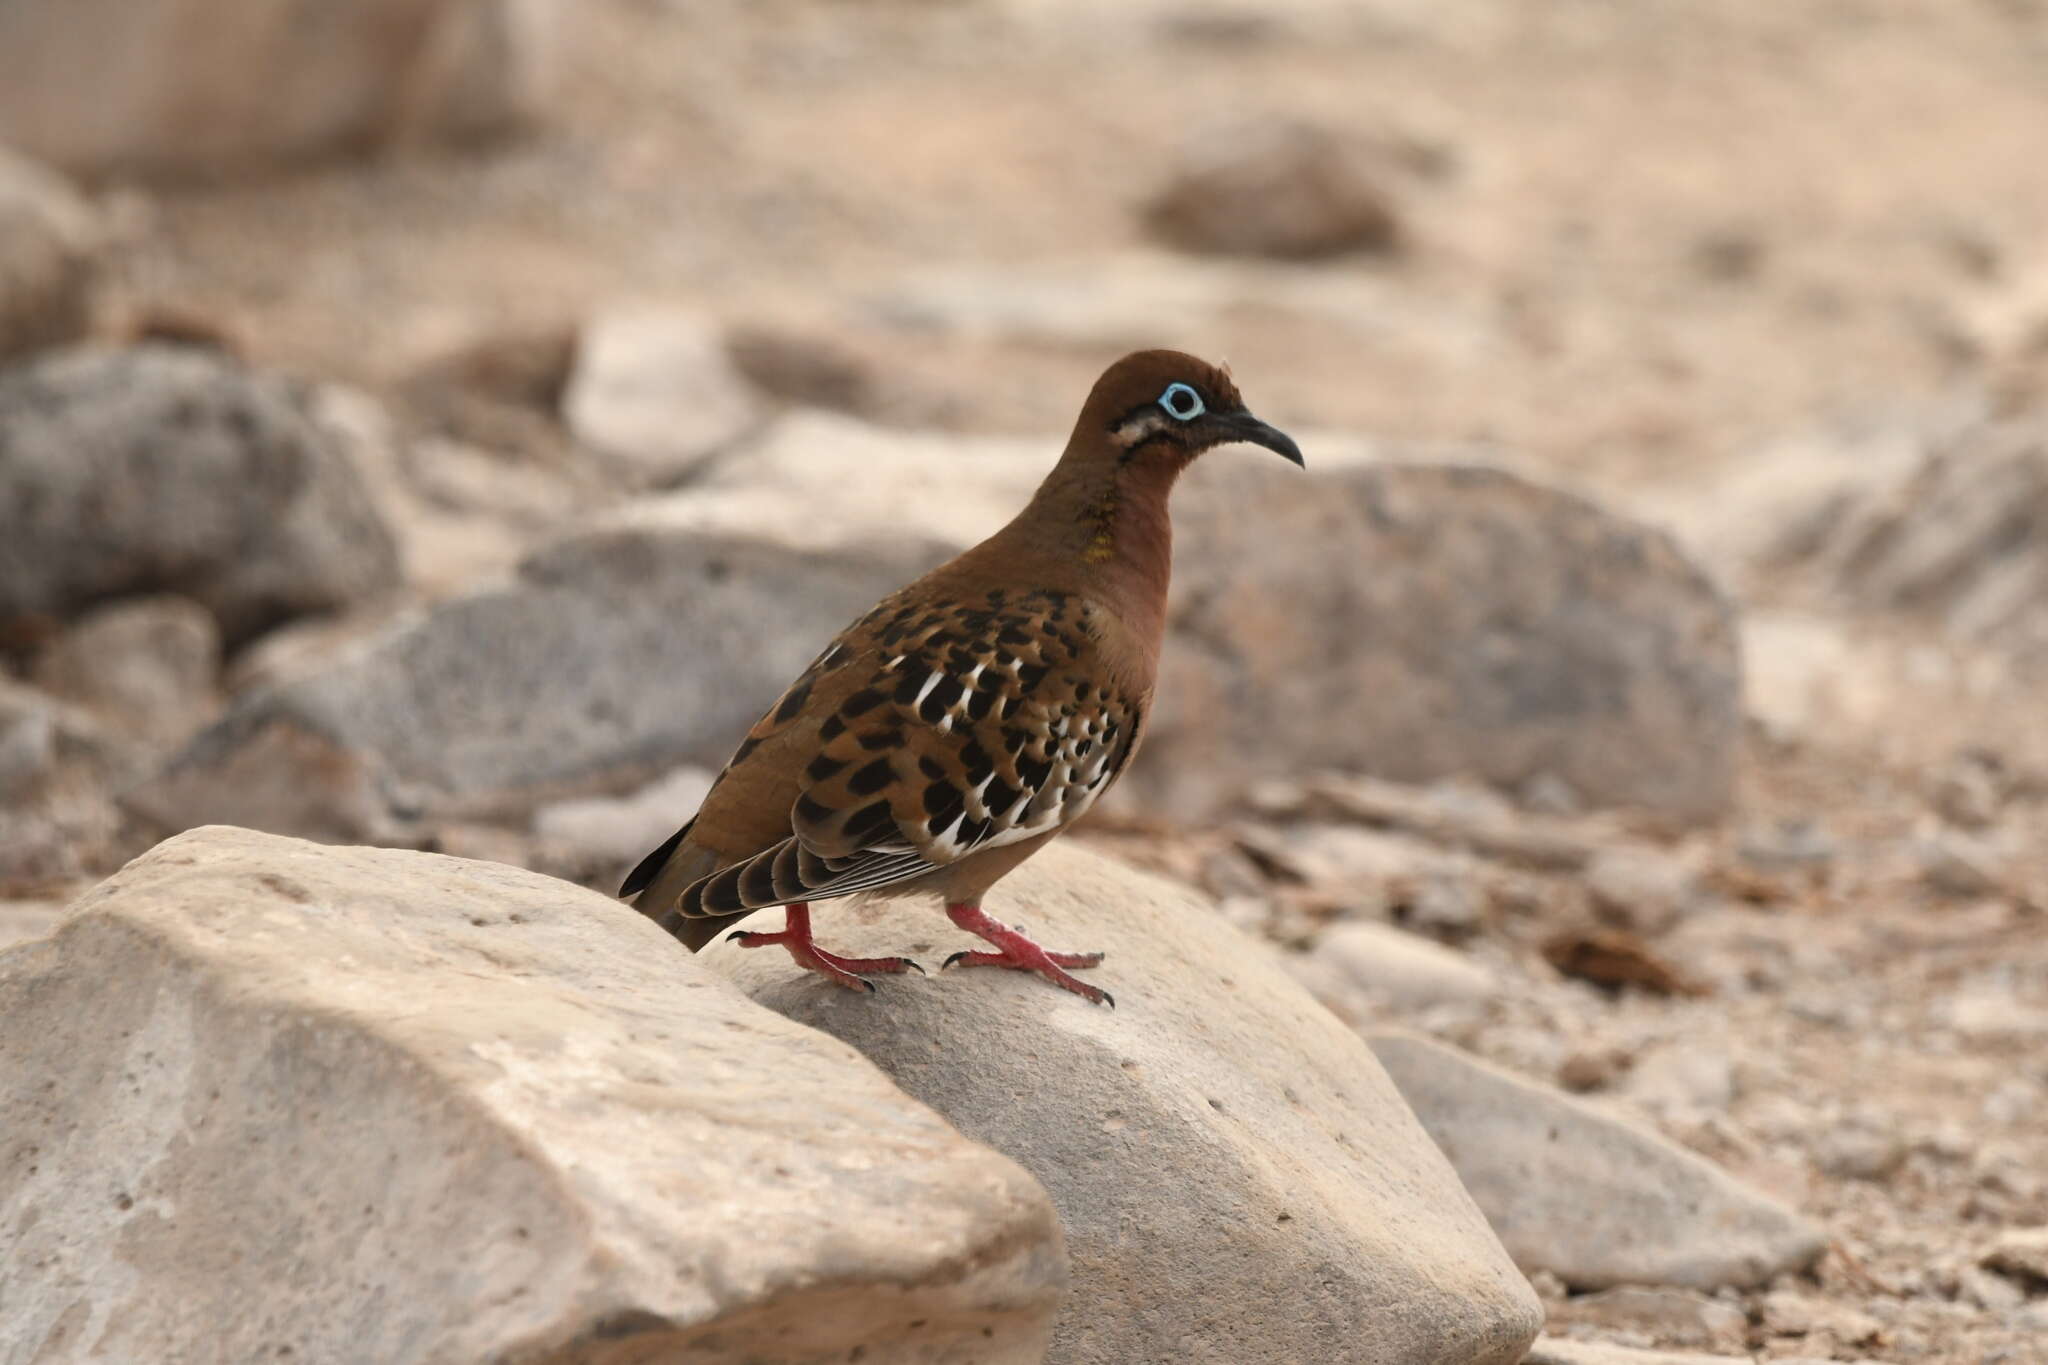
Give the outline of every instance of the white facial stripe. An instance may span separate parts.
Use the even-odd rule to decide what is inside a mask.
[[[1115,437],[1119,444],[1127,449],[1135,446],[1152,435],[1166,428],[1172,420],[1163,413],[1153,409],[1128,421],[1114,431]]]

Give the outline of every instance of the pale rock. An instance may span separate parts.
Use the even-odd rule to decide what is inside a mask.
[[[1389,166],[1375,163],[1369,148],[1353,145],[1324,127],[1268,120],[1202,131],[1143,210],[1144,225],[1155,236],[1180,249],[1202,253],[1295,259],[1323,258],[1347,252],[1389,252],[1401,245],[1401,220],[1389,188]]]
[[[8,1297],[0,1348],[6,1359],[483,1361],[742,1361],[1037,1362],[1065,1279],[1058,1224],[1044,1191],[1025,1173],[914,1103],[850,1048],[753,1006],[634,912],[605,897],[512,868],[402,851],[330,848],[216,827],[164,843],[77,902],[55,935],[0,955],[0,1217],[11,1230],[0,1256]]]
[[[1343,1017],[1355,1020],[1410,1014],[1444,1005],[1477,1006],[1496,996],[1500,988],[1492,972],[1463,954],[1397,928],[1373,922],[1353,922],[1336,925],[1323,934],[1308,957],[1296,966],[1297,977]]]
[[[1184,889],[1058,842],[999,883],[987,909],[1050,945],[1108,953],[1088,978],[1117,993],[1117,1009],[1098,1008],[1029,974],[967,969],[882,982],[875,996],[844,991],[795,968],[779,948],[747,950],[721,939],[701,955],[766,1005],[846,1039],[963,1131],[1013,1156],[1045,1182],[1061,1212],[1074,1277],[1048,1359],[1061,1365],[1165,1365],[1217,1359],[1244,1365],[1330,1359],[1331,1342],[1348,1342],[1378,1364],[1517,1362],[1543,1320],[1540,1305],[1362,1041],[1285,976],[1270,950],[1237,934]],[[968,940],[925,897],[831,902],[815,921],[824,946],[852,954],[908,952],[933,967]],[[780,911],[747,921],[754,929],[779,926]]]
[[[1906,477],[1878,482],[1832,517],[1828,533],[1811,554],[1811,565],[1841,602],[1927,621],[1960,638],[1994,641],[2002,650],[2037,656],[2048,644],[2048,528],[2039,511],[2048,501],[2048,419],[2033,411],[2015,418],[1978,421],[1924,441],[1917,466]]]
[[[59,902],[36,900],[0,900],[0,952],[21,943],[44,937],[54,931],[63,914],[63,906]]]
[[[1556,1335],[1538,1338],[1522,1365],[1751,1365],[1753,1358],[1746,1354],[1740,1356],[1706,1355],[1640,1349],[1593,1341],[1582,1341]]]
[[[162,596],[130,599],[97,608],[79,619],[42,650],[36,662],[34,678],[44,690],[86,708],[115,729],[164,745],[185,740],[219,709],[220,633],[212,613],[186,597]]]
[[[535,811],[532,823],[534,834],[567,846],[590,858],[630,866],[661,843],[697,811],[717,775],[712,769],[686,764],[628,796],[617,798],[587,798],[553,803]]]
[[[1586,890],[1596,913],[1604,920],[1646,935],[1657,935],[1671,928],[1691,911],[1698,898],[1697,878],[1684,861],[1660,850],[1638,846],[1619,846],[1602,849],[1584,871]]]
[[[1193,257],[1160,248],[1024,265],[926,267],[864,300],[866,313],[889,326],[966,340],[1100,353],[1159,345],[1161,317],[1174,317],[1176,339],[1198,353],[1220,353],[1241,330],[1246,315],[1289,318],[1306,327],[1355,338],[1376,351],[1393,344],[1441,364],[1474,365],[1499,352],[1501,333],[1498,311],[1439,295],[1418,306],[1414,292],[1373,271],[1333,271],[1313,264],[1244,258]],[[1287,425],[1315,469],[1332,469],[1399,456],[1473,458],[1474,444],[1422,446]]]
[[[1931,889],[1944,896],[1968,898],[2000,894],[2009,871],[2001,850],[1988,840],[1944,827],[1925,836],[1914,846],[1922,880]]]
[[[1736,1096],[1734,1060],[1726,1047],[1703,1036],[1673,1041],[1644,1050],[1636,1056],[1624,1090],[1627,1099],[1650,1113],[1675,1122],[1728,1111]]]
[[[735,367],[717,321],[694,311],[637,308],[600,313],[584,324],[563,401],[563,417],[576,441],[617,463],[636,487],[674,483],[707,458],[737,441],[761,420],[754,394]]]
[[[1991,981],[1964,982],[1955,993],[1936,1000],[1930,1012],[1937,1023],[1976,1041],[2014,1040],[2025,1041],[2048,1039],[2048,1010],[2022,997],[2009,985]]]
[[[482,451],[452,440],[407,435],[390,410],[368,392],[325,383],[308,396],[309,414],[362,474],[379,514],[400,547],[408,587],[415,596],[432,602],[507,576],[539,535],[557,530],[606,495],[602,480],[594,471],[560,469]]]
[[[1827,1124],[1811,1137],[1811,1150],[1814,1162],[1822,1171],[1832,1175],[1873,1182],[1886,1180],[1900,1168],[1909,1153],[1906,1136],[1893,1127],[1857,1121]]]
[[[1316,820],[1344,819],[1372,827],[1401,831],[1448,848],[1468,849],[1490,860],[1554,872],[1579,872],[1597,855],[1602,845],[1587,822],[1520,814],[1496,793],[1464,783],[1447,781],[1420,787],[1349,774],[1320,773],[1304,781],[1269,779],[1252,783],[1247,794],[1252,809],[1269,816]]]
[[[168,592],[190,597],[210,609],[231,647],[295,616],[332,611],[394,589],[400,574],[396,548],[347,455],[308,415],[304,391],[286,381],[242,368],[222,356],[184,348],[144,347],[128,351],[83,350],[51,354],[0,376],[0,581],[0,617],[42,614],[62,618],[112,597]]]
[[[1477,870],[1441,867],[1424,872],[1408,883],[1393,912],[1402,924],[1419,933],[1450,941],[1465,941],[1483,928],[1488,902]]]
[[[629,787],[685,763],[721,769],[739,738],[831,637],[886,593],[941,556],[905,538],[884,552],[816,552],[756,539],[719,539],[643,518],[565,535],[527,555],[512,583],[475,592],[396,622],[310,674],[243,697],[128,800],[167,828],[226,821],[344,841],[390,838],[397,827],[430,818],[522,818],[553,800]]]
[[[1729,1351],[1745,1348],[1748,1320],[1742,1309],[1686,1288],[1622,1286],[1566,1301],[1551,1308],[1551,1326],[1561,1323],[1596,1326],[1609,1331],[1626,1332],[1654,1344]]]
[[[783,525],[804,527],[804,544],[821,550],[876,546],[901,537],[927,541],[953,554],[1000,530],[1024,505],[1059,456],[1058,441],[887,430],[837,414],[800,410],[782,415],[740,447],[709,462],[685,489],[631,503],[614,518],[618,523],[721,536],[753,536]],[[934,488],[944,488],[945,497],[929,496]]]
[[[104,230],[93,207],[58,175],[0,147],[0,364],[10,363],[36,351],[80,340],[90,331]]]
[[[2009,1275],[2034,1292],[2048,1292],[2048,1226],[2003,1229],[1982,1257],[1981,1264],[1990,1269]]]
[[[1958,1298],[1986,1312],[2003,1314],[2012,1312],[2022,1306],[2026,1297],[2025,1290],[2013,1280],[1973,1266],[1963,1266],[1957,1273]]]
[[[1369,1035],[1374,1050],[1524,1271],[1547,1268],[1577,1290],[1628,1284],[1663,1284],[1703,1290],[1760,1285],[1775,1274],[1810,1265],[1826,1247],[1826,1233],[1811,1221],[1739,1183],[1711,1164],[1642,1127],[1587,1103],[1425,1039],[1392,1032]]]
[[[428,138],[469,137],[514,127],[537,114],[550,97],[566,7],[557,0],[367,0],[309,10],[248,0],[20,0],[0,7],[0,137],[55,164],[90,174],[129,173],[181,176],[243,170]],[[80,71],[108,72],[106,80],[78,80]]]
[[[57,751],[57,712],[48,700],[31,689],[10,685],[0,685],[0,805],[6,805],[27,795],[36,788],[55,763]]]
[[[1842,1345],[1871,1344],[1883,1335],[1885,1325],[1876,1318],[1851,1306],[1787,1290],[1776,1290],[1765,1295],[1761,1304],[1763,1325],[1769,1330],[1780,1335],[1811,1335],[1823,1332]]]

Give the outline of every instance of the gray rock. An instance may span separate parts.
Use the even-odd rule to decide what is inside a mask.
[[[33,791],[55,763],[57,744],[57,716],[54,706],[30,688],[0,686],[0,805],[8,804]]]
[[[0,951],[27,942],[44,937],[54,931],[63,914],[63,906],[58,902],[38,900],[0,900]]]
[[[1746,1343],[1748,1319],[1743,1309],[1690,1290],[1625,1286],[1566,1301],[1551,1308],[1552,1325],[1589,1325],[1661,1345],[1723,1350],[1742,1350]]]
[[[221,655],[219,629],[211,612],[186,597],[164,596],[126,600],[89,612],[49,644],[37,658],[34,679],[44,690],[86,708],[114,728],[161,743],[175,743],[186,739],[219,709],[218,679]]]
[[[55,935],[0,956],[0,1215],[8,1228],[0,1356],[10,1359],[278,1359],[400,1362],[697,1360],[1037,1362],[1065,1275],[1058,1227],[1044,1191],[1026,1174],[911,1101],[851,1049],[752,1005],[633,912],[594,893],[503,866],[390,850],[332,849],[217,827],[168,841],[81,899]]]
[[[2006,861],[2000,850],[1989,840],[1953,829],[1941,828],[1916,841],[1913,852],[1919,866],[1921,879],[1928,888],[1943,896],[1965,898],[1995,895],[2003,889],[2008,873]]]
[[[533,833],[595,861],[619,864],[622,872],[673,833],[682,820],[697,809],[718,774],[707,767],[686,764],[653,783],[623,798],[594,797],[555,802],[534,812]]]
[[[361,0],[339,9],[310,11],[243,0],[21,0],[0,7],[0,137],[54,164],[89,173],[191,174],[240,169],[424,138],[472,136],[518,124],[540,110],[553,78],[558,0]],[[75,72],[118,72],[118,79],[80,81]]]
[[[760,421],[759,405],[728,351],[723,331],[713,318],[687,311],[641,309],[600,314],[585,324],[563,402],[563,415],[572,434],[583,445],[618,462],[635,485],[671,484],[715,452],[733,444]]]
[[[1056,843],[998,885],[988,908],[1052,945],[1108,952],[1090,978],[1117,993],[1117,1009],[1099,1009],[1024,974],[967,970],[887,982],[869,998],[800,973],[779,949],[745,950],[721,940],[702,955],[762,1003],[846,1039],[966,1133],[1012,1155],[1045,1182],[1061,1212],[1075,1275],[1049,1361],[1124,1365],[1369,1360],[1381,1365],[1517,1361],[1541,1324],[1541,1307],[1360,1040],[1285,977],[1268,950],[1236,933],[1186,891],[1086,851]],[[817,916],[821,941],[839,952],[910,952],[934,966],[965,939],[930,901],[911,899],[834,902]]]
[[[1391,1032],[1371,1035],[1374,1050],[1524,1271],[1549,1270],[1577,1290],[1628,1284],[1672,1285],[1701,1290],[1752,1286],[1811,1264],[1826,1249],[1826,1232],[1803,1216],[1743,1186],[1709,1163],[1653,1133],[1584,1102],[1427,1040]]]
[[[2007,1228],[1999,1234],[1980,1262],[1987,1268],[2009,1275],[2024,1286],[2037,1291],[2048,1292],[2048,1226]]]
[[[101,232],[94,209],[58,176],[0,147],[0,365],[34,352],[83,338],[91,325]]]
[[[1696,1121],[1709,1114],[1725,1113],[1737,1094],[1734,1059],[1726,1046],[1708,1037],[1685,1037],[1647,1049],[1634,1060],[1625,1089],[1627,1098],[1648,1112],[1667,1119]]]
[[[1585,869],[1586,889],[1594,909],[1601,919],[1642,934],[1655,935],[1670,929],[1696,906],[1699,896],[1696,876],[1682,860],[1660,850],[1639,846],[1619,846],[1603,849]]]
[[[1205,134],[1143,209],[1144,224],[1156,236],[1178,248],[1195,252],[1300,259],[1326,257],[1350,251],[1391,251],[1402,242],[1401,220],[1388,187],[1387,167],[1373,165],[1364,148],[1350,146],[1327,129],[1292,123],[1262,122]]]
[[[1522,1365],[1751,1365],[1753,1358],[1747,1354],[1736,1356],[1708,1356],[1690,1352],[1678,1353],[1654,1350],[1643,1350],[1591,1341],[1581,1341],[1552,1335],[1538,1338]]]
[[[811,553],[763,541],[721,540],[652,524],[630,524],[573,534],[528,556],[515,582],[448,602],[383,634],[332,667],[241,700],[129,800],[138,810],[168,827],[227,820],[316,837],[356,840],[387,835],[395,824],[423,817],[519,816],[552,799],[626,786],[683,763],[721,768],[741,735],[831,636],[883,595],[943,556],[937,549],[900,541],[889,553]]]
[[[1173,625],[1146,756],[1129,779],[1158,807],[1191,816],[1231,803],[1254,778],[1328,767],[1414,783],[1460,774],[1510,789],[1551,772],[1593,805],[1634,805],[1687,821],[1714,818],[1730,801],[1740,720],[1741,670],[1733,606],[1670,538],[1571,496],[1490,468],[1376,466],[1305,477],[1212,456],[1177,492]]]
[[[1930,621],[1964,638],[1989,641],[2014,652],[2041,654],[2048,644],[2048,516],[2048,420],[2037,414],[2007,420],[1980,422],[1927,441],[1920,464],[1904,477],[1877,481],[1830,518],[1830,534],[1810,552],[1811,567],[1840,601]]]
[[[1368,1019],[1424,1010],[1443,1005],[1474,1006],[1494,997],[1500,989],[1494,974],[1462,953],[1394,927],[1371,922],[1339,923],[1323,934],[1298,972],[1304,984],[1345,1018]]]
[[[350,463],[306,416],[297,390],[278,380],[244,370],[216,354],[152,347],[123,352],[82,351],[53,355],[0,376],[0,616],[66,616],[109,597],[171,591],[197,600],[213,611],[230,646],[297,615],[332,610],[392,588],[400,577],[394,545]]]

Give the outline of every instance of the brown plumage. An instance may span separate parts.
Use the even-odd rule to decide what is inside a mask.
[[[1171,548],[1167,498],[1178,475],[1204,449],[1230,441],[1255,442],[1301,464],[1294,442],[1249,414],[1227,372],[1175,351],[1144,351],[1120,359],[1094,385],[1060,460],[1023,511],[992,537],[887,598],[840,634],[751,729],[692,820],[637,867],[620,891],[694,949],[714,937],[723,919],[771,905],[790,907],[785,931],[741,936],[747,947],[780,942],[800,964],[846,986],[872,988],[861,975],[915,968],[907,958],[841,959],[811,942],[808,903],[882,887],[938,889],[955,923],[995,944],[999,951],[956,954],[947,962],[1031,969],[1096,1002],[1110,997],[1063,970],[1096,965],[1101,955],[1050,953],[980,912],[981,896],[1004,874],[1087,811],[1124,770],[1137,747],[1151,700],[1165,619]]]

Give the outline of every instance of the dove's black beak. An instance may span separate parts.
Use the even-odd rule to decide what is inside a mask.
[[[1245,411],[1221,418],[1219,424],[1227,434],[1225,440],[1258,445],[1274,452],[1301,467],[1306,467],[1303,455],[1295,441],[1284,433]]]

